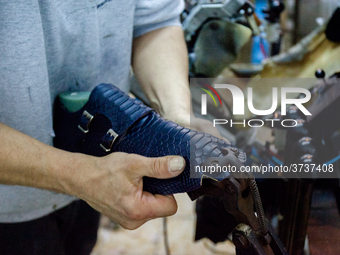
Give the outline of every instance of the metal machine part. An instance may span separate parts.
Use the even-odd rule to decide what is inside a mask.
[[[287,254],[280,240],[268,222],[265,217],[259,192],[254,177],[248,173],[235,173],[222,181],[217,181],[211,178],[204,178],[200,189],[188,193],[192,200],[199,196],[204,195],[214,197],[219,197],[223,198],[223,202],[227,212],[234,216],[235,220],[239,225],[233,230],[233,241],[236,246],[236,254],[241,255],[248,254],[256,254],[260,255],[273,254]],[[226,165],[233,164],[239,168],[243,165],[237,160],[238,152],[237,148],[228,148],[228,152],[225,157],[210,158],[201,164],[204,165]]]
[[[269,7],[262,11],[266,14],[265,19],[267,21],[266,28],[266,37],[267,41],[271,43],[271,57],[280,53],[281,39],[282,35],[282,31],[280,21],[280,17],[285,7],[284,6],[283,1],[279,0],[268,0],[269,5]]]
[[[188,0],[186,3],[186,9],[182,17],[184,20],[182,25],[185,32],[186,40],[190,41],[192,37],[196,32],[208,19],[218,18],[220,19],[227,18],[229,19],[241,17],[244,15],[251,18],[254,13],[254,8],[253,4],[248,1],[244,0],[202,0],[192,1]],[[257,26],[255,21],[251,20],[250,24],[253,29],[257,31]]]
[[[293,163],[306,165],[311,164],[327,164],[329,161],[334,163],[337,157],[332,160],[329,159],[334,156],[332,142],[335,133],[340,128],[340,121],[338,111],[340,104],[339,80],[336,74],[326,80],[324,71],[320,69],[316,71],[315,75],[319,80],[311,90],[313,101],[307,108],[313,115],[306,117],[294,106],[289,108],[286,118],[294,119],[298,122],[296,127],[285,132],[284,136],[274,138],[276,139],[285,140],[284,161],[285,165]],[[289,254],[303,254],[311,205],[311,200],[314,183],[320,174],[313,172],[307,174],[300,173],[296,175],[297,179],[288,179],[285,184],[284,191],[284,198],[282,206],[283,219],[280,225],[279,235],[285,246]],[[335,196],[339,196],[339,191],[337,190]],[[277,137],[281,134],[275,131]],[[338,154],[337,149],[334,153]]]

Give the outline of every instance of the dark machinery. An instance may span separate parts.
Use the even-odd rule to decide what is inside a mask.
[[[244,148],[248,159],[245,165],[258,164],[282,166],[296,165],[297,169],[289,173],[272,174],[269,179],[265,176],[257,175],[263,203],[267,217],[272,220],[273,216],[277,217],[278,225],[274,227],[283,244],[274,238],[278,248],[267,251],[262,240],[266,240],[258,229],[262,228],[251,220],[259,221],[261,213],[259,200],[254,195],[251,202],[245,202],[248,198],[251,183],[247,182],[245,177],[236,176],[232,179],[221,182],[219,189],[225,190],[223,202],[229,213],[227,216],[217,204],[223,201],[209,197],[223,197],[223,192],[212,192],[214,186],[209,183],[210,189],[196,207],[197,217],[196,240],[207,237],[215,243],[223,241],[228,238],[227,232],[233,231],[233,240],[237,248],[237,254],[277,254],[284,251],[284,246],[289,254],[303,254],[305,246],[308,223],[314,186],[321,182],[327,184],[333,191],[339,207],[340,190],[338,186],[339,176],[338,172],[339,166],[338,161],[340,157],[340,136],[339,132],[340,118],[338,111],[340,104],[339,74],[334,74],[329,78],[325,78],[325,72],[317,69],[316,74],[317,79],[310,80],[314,85],[311,90],[312,98],[308,105],[305,105],[312,115],[307,117],[295,105],[288,108],[287,115],[281,116],[279,112],[275,112],[271,119],[288,119],[296,121],[296,126],[292,128],[287,128],[280,126],[270,127],[275,134],[275,139],[271,146],[268,141],[265,146],[258,144],[254,144],[249,148]],[[250,234],[247,238],[238,236],[248,233],[245,229],[256,234]],[[257,218],[252,218],[251,208],[255,208]],[[260,245],[256,246],[251,237],[255,237]],[[273,229],[269,226],[268,231],[272,238]],[[242,223],[248,226],[240,225],[234,229],[235,225]],[[248,203],[255,205],[248,207],[244,206]],[[232,194],[238,194],[233,201]],[[235,222],[231,221],[231,216],[235,218]],[[239,247],[248,248],[242,251]],[[273,145],[276,151],[272,150]],[[226,220],[230,224],[225,224]]]
[[[282,219],[279,225],[279,235],[289,254],[303,254],[304,250],[314,185],[321,181],[327,182],[330,187],[334,186],[333,190],[335,198],[339,197],[340,189],[336,186],[339,179],[339,166],[337,162],[340,157],[339,139],[340,115],[337,113],[340,106],[339,74],[335,74],[326,79],[324,70],[317,70],[315,74],[318,80],[315,80],[315,86],[311,89],[312,95],[312,102],[307,109],[313,114],[307,117],[301,113],[297,107],[291,106],[288,111],[286,116],[280,116],[279,112],[275,113],[275,117],[281,119],[291,119],[296,120],[296,127],[288,129],[280,128],[275,130],[275,140],[284,140],[284,145],[278,155],[273,156],[273,152],[269,148],[269,144],[259,149],[257,154],[262,158],[269,161],[280,157],[283,162],[277,162],[280,164],[287,165],[296,164],[299,168],[292,174],[295,176],[284,175],[279,178],[286,179],[280,187],[280,197],[275,199],[282,199],[278,205]],[[339,201],[337,198],[338,207],[339,209]]]
[[[219,182],[209,178],[204,179],[201,188],[187,194],[194,200],[202,195],[214,197],[222,198],[225,209],[233,216],[238,224],[232,233],[232,240],[236,247],[236,255],[250,255],[248,254],[260,255],[272,254],[279,255],[288,254],[278,236],[265,217],[260,196],[255,179],[251,174],[239,172]],[[231,153],[224,157],[211,158],[203,163],[203,165],[219,165],[223,166],[232,165],[237,166],[237,170],[241,169],[241,163],[237,162],[238,149],[234,148],[230,148]]]

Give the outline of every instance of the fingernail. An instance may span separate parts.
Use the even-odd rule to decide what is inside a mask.
[[[185,164],[185,162],[183,158],[181,157],[175,157],[171,159],[170,158],[169,166],[169,170],[170,172],[174,172],[181,171],[183,168]]]

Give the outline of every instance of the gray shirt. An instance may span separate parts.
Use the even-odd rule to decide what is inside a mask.
[[[52,123],[52,105],[55,98],[59,93],[67,91],[81,91],[90,90],[100,83],[112,83],[125,91],[129,91],[129,78],[132,38],[158,28],[175,25],[180,26],[179,15],[183,8],[183,0],[67,0],[19,0],[15,1],[3,0],[0,3],[0,122],[1,122],[47,144],[52,145],[53,134]],[[0,222],[21,222],[41,217],[72,202],[77,198],[53,192],[29,187],[0,185]]]

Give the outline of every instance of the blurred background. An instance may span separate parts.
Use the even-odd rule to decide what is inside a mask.
[[[242,129],[236,128],[219,128],[220,133],[235,145],[247,152],[247,165],[254,165],[262,163],[271,164],[306,162],[306,153],[317,163],[332,162],[337,172],[339,168],[338,157],[340,153],[340,123],[338,110],[340,106],[340,87],[336,87],[340,69],[340,0],[258,0],[254,1],[230,0],[186,0],[186,8],[181,17],[188,47],[190,66],[190,78],[212,78],[214,83],[228,79],[247,78],[247,83],[238,85],[243,91],[249,86],[254,87],[254,106],[258,109],[268,109],[271,104],[271,87],[296,86],[306,88],[312,92],[311,109],[321,109],[313,115],[315,119],[304,119],[294,107],[287,110],[293,119],[301,119],[299,128],[289,133],[283,129],[267,127]],[[131,255],[162,254],[185,255],[236,254],[235,246],[231,240],[231,231],[235,226],[225,226],[227,221],[233,221],[231,216],[222,210],[209,198],[205,197],[192,202],[186,194],[176,194],[179,210],[175,216],[150,221],[135,231],[125,230],[107,218],[102,217],[97,244],[92,255]],[[273,180],[259,180],[258,184],[266,216],[290,254],[340,254],[340,220],[339,216],[340,200],[339,178],[317,180],[313,179],[306,182],[301,179],[289,180],[278,176]],[[238,116],[232,116],[232,102],[230,92],[220,93],[225,108],[214,109],[212,100],[208,101],[210,118],[232,118],[237,120]],[[199,90],[192,85],[193,109],[196,114],[200,113]],[[283,79],[267,82],[262,78],[299,78],[297,83],[287,84],[287,80]],[[148,103],[135,82],[133,83],[133,93],[144,102]],[[308,149],[297,142],[304,137],[308,137]],[[283,118],[278,110],[272,118]],[[247,113],[243,118],[257,117]],[[295,147],[303,149],[291,152]]]

